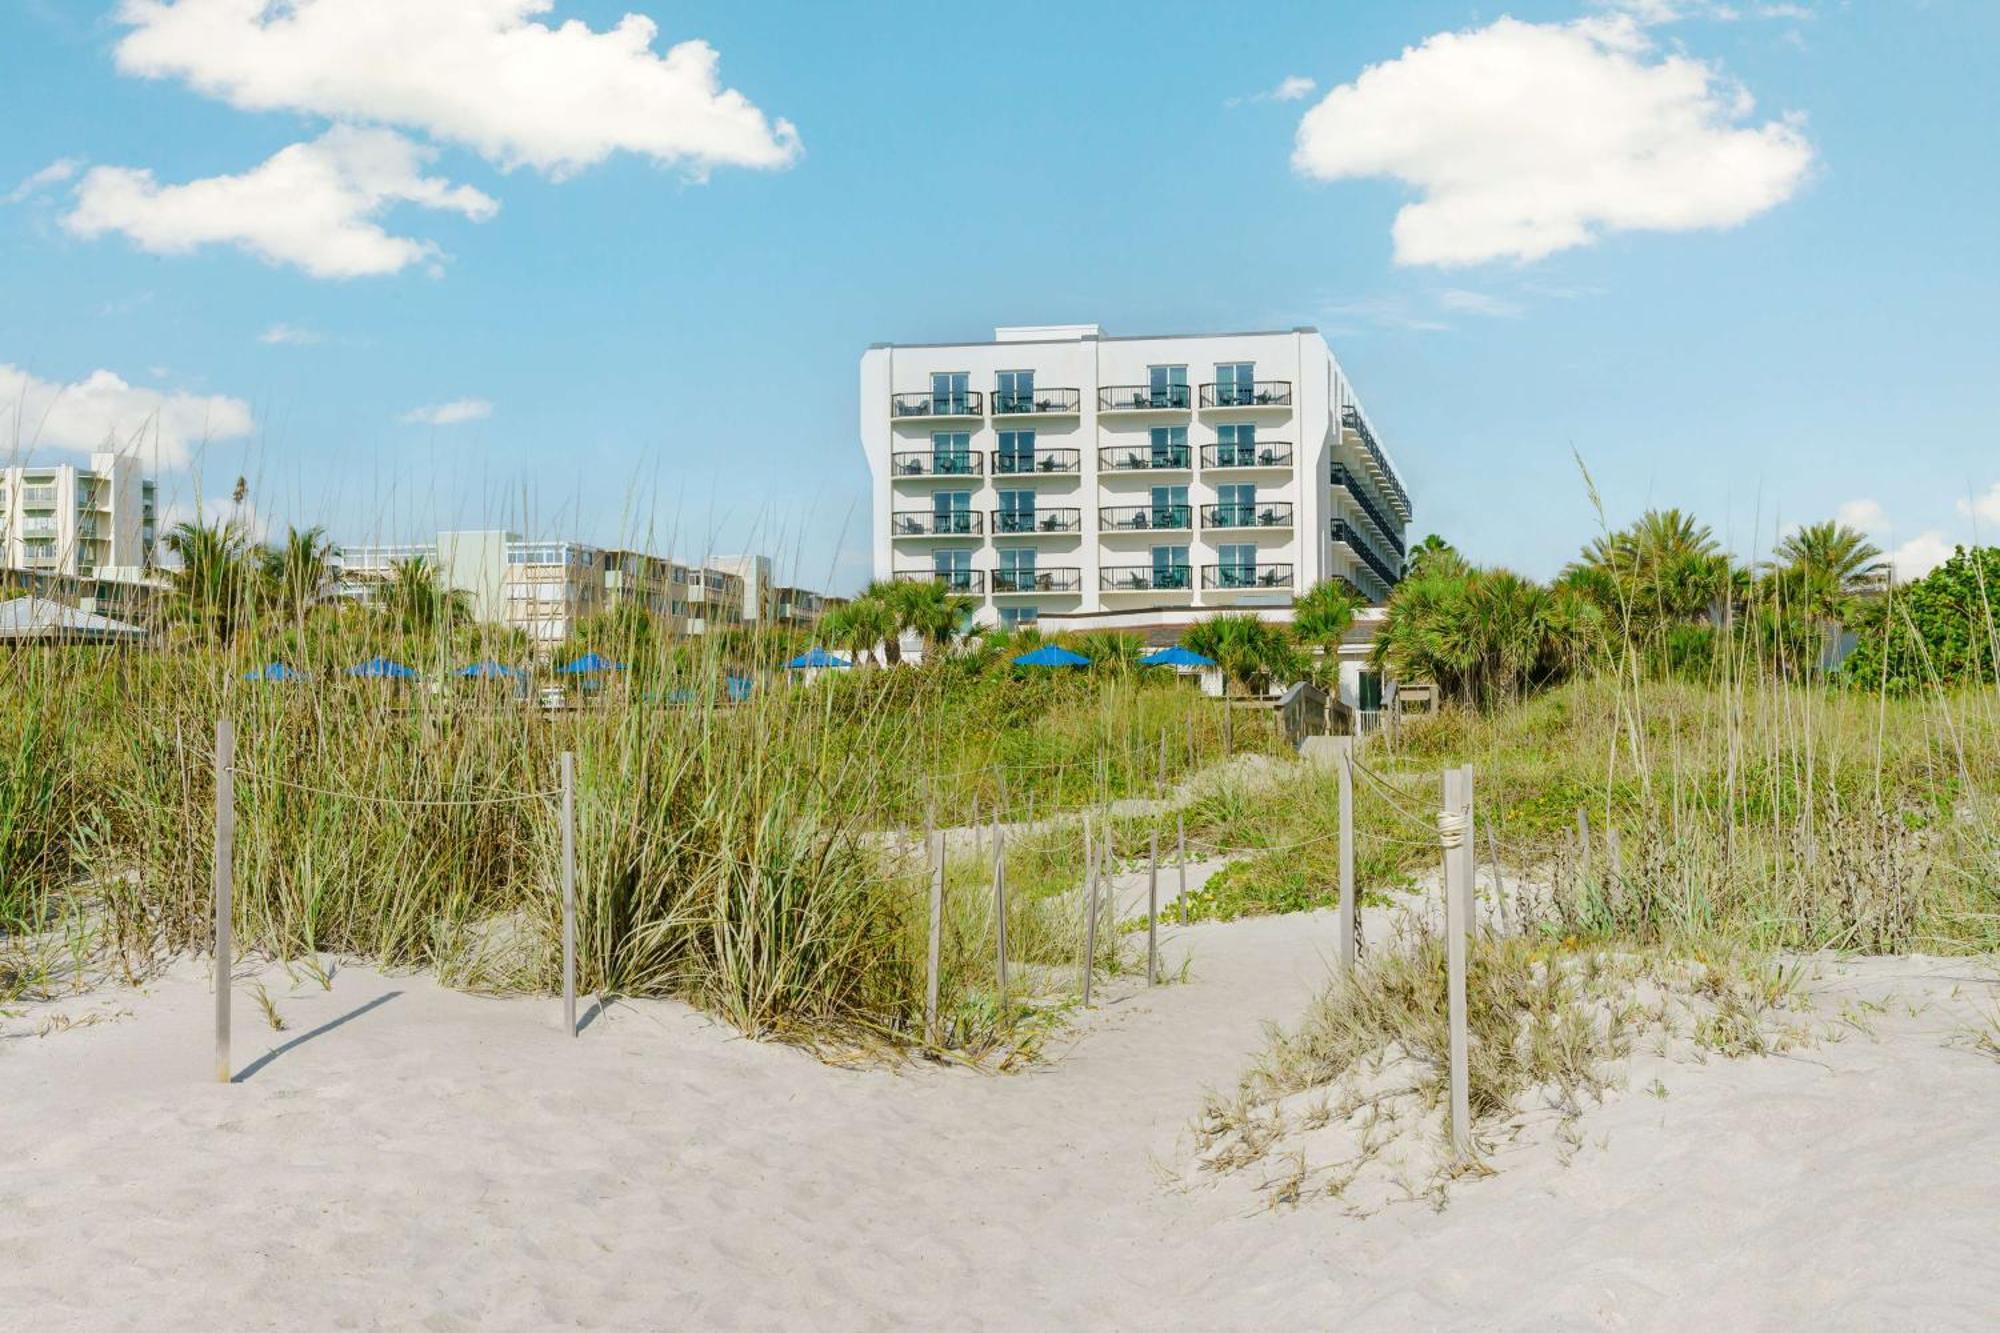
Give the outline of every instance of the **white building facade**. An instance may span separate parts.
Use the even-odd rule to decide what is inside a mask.
[[[8,567],[44,574],[137,582],[153,563],[156,541],[155,486],[136,459],[106,452],[92,455],[91,466],[11,466],[0,470],[0,551]]]
[[[1343,579],[1373,605],[1385,601],[1402,568],[1410,498],[1329,347],[1315,330],[1193,336],[1109,337],[1092,325],[999,328],[992,343],[871,346],[860,360],[860,428],[873,486],[873,565],[878,579],[937,579],[980,601],[980,623],[1089,625],[1179,624],[1216,609],[1254,609],[1288,619],[1292,598],[1322,579]]]

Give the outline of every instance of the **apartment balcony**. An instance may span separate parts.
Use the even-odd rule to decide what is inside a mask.
[[[1229,408],[1290,408],[1293,404],[1292,383],[1283,381],[1257,381],[1249,384],[1238,383],[1224,384],[1209,383],[1200,386],[1200,406],[1204,409]]]
[[[25,536],[53,536],[59,532],[59,525],[55,519],[40,519],[28,518],[19,523],[19,531]]]
[[[1344,520],[1334,519],[1331,523],[1331,537],[1333,541],[1344,544],[1386,585],[1392,586],[1399,581],[1400,572],[1376,551],[1373,544],[1358,530]]]
[[[1192,405],[1192,388],[1186,385],[1149,386],[1145,385],[1119,385],[1102,387],[1099,393],[1099,412],[1135,412],[1188,411]]]
[[[891,454],[892,474],[896,479],[935,477],[972,477],[983,475],[983,455],[976,451],[955,451],[916,450],[895,452]]]
[[[1294,566],[1288,564],[1231,565],[1204,565],[1201,570],[1201,587],[1205,590],[1232,592],[1290,591],[1294,586]]]
[[[1149,445],[1109,446],[1100,448],[1100,470],[1112,472],[1135,471],[1191,471],[1193,463],[1193,450],[1185,445],[1156,447]]]
[[[53,508],[56,503],[56,488],[52,486],[23,486],[20,493],[20,506],[25,509],[36,508]]]
[[[1345,431],[1358,441],[1379,483],[1402,518],[1407,521],[1411,513],[1409,496],[1368,425],[1356,407],[1349,405],[1342,409],[1342,423]]]
[[[1293,505],[1289,502],[1261,502],[1248,504],[1236,503],[1212,504],[1202,506],[1202,526],[1206,529],[1290,529],[1293,524]]]
[[[1037,448],[1031,453],[993,453],[993,475],[1075,474],[1081,471],[1081,450],[1073,448]]]
[[[1291,470],[1294,460],[1294,448],[1290,442],[1258,440],[1253,443],[1226,443],[1202,446],[1201,451],[1201,465],[1204,470]]]
[[[997,510],[991,512],[991,532],[996,536],[1057,536],[1078,534],[1083,530],[1080,510],[1076,508],[1039,508],[1031,511],[1017,511]]]
[[[1193,506],[1187,504],[1171,505],[1106,506],[1099,509],[1099,531],[1110,533],[1187,532],[1192,530]]]
[[[899,420],[936,420],[983,417],[983,395],[978,391],[966,391],[961,393],[912,392],[891,394],[890,417]]]
[[[1081,393],[1075,388],[1038,388],[1029,393],[1021,393],[994,391],[991,398],[991,409],[993,417],[1014,416],[1074,416],[1080,414]]]
[[[1331,480],[1334,485],[1344,487],[1355,502],[1382,535],[1386,544],[1393,549],[1399,560],[1405,555],[1404,543],[1397,529],[1374,503],[1357,478],[1341,463],[1333,463],[1331,470]]]
[[[892,575],[893,580],[899,582],[936,582],[944,584],[949,591],[964,594],[983,594],[985,590],[985,575],[983,571],[970,569],[952,570],[917,569],[895,571]]]
[[[983,516],[975,511],[961,511],[905,510],[892,512],[891,535],[896,538],[921,537],[979,537],[983,531]]]
[[[1042,567],[1031,570],[996,570],[991,572],[991,587],[994,595],[1078,594],[1082,590],[1081,570],[1074,567]]]
[[[1100,589],[1112,593],[1141,592],[1190,592],[1193,585],[1193,569],[1185,565],[1165,566],[1147,565],[1132,565],[1106,566],[1100,568]]]

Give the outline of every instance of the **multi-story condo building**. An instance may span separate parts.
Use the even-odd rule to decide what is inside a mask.
[[[1372,603],[1382,603],[1400,576],[1411,500],[1338,363],[1317,331],[1111,338],[1092,325],[997,328],[993,342],[872,346],[860,360],[860,427],[873,482],[875,574],[881,579],[939,579],[979,600],[981,622],[1015,624],[1050,618],[1073,624],[1178,623],[1207,608],[1263,608],[1284,619],[1295,595],[1324,578],[1343,579]]]
[[[370,602],[402,563],[418,558],[434,563],[445,586],[466,592],[476,620],[519,628],[537,643],[554,644],[568,638],[580,620],[622,605],[638,605],[660,619],[667,634],[698,634],[748,619],[742,562],[762,557],[722,557],[698,567],[645,553],[562,541],[529,541],[504,530],[440,532],[433,543],[347,547],[340,554],[339,596]]]
[[[139,460],[107,452],[93,454],[89,469],[72,465],[12,466],[0,470],[0,535],[6,566],[35,573],[138,582],[152,563],[156,539],[155,483],[144,476]]]

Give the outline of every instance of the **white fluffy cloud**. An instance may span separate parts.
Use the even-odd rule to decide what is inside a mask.
[[[168,468],[186,464],[198,443],[246,436],[256,427],[248,404],[237,398],[180,391],[166,392],[132,385],[108,370],[97,370],[78,382],[62,383],[44,380],[12,365],[0,363],[0,438],[16,441],[23,454],[43,446],[76,453],[129,449]]]
[[[1968,499],[1962,499],[1957,502],[1958,512],[1984,522],[2000,525],[2000,482],[1995,482],[1984,494]],[[1987,537],[1992,540],[1992,533]]]
[[[144,77],[175,78],[244,110],[284,110],[403,127],[467,146],[505,167],[523,163],[560,176],[625,150],[700,173],[721,164],[770,169],[791,164],[801,151],[796,129],[719,83],[717,51],[701,40],[681,41],[659,56],[652,49],[658,26],[644,15],[628,14],[600,33],[576,18],[552,26],[534,20],[555,8],[551,0],[246,0],[124,0],[117,19],[129,29],[115,47],[120,70]]]
[[[1850,500],[1840,505],[1836,511],[1837,522],[1865,533],[1880,531],[1886,524],[1886,514],[1879,502],[1869,498]]]
[[[258,342],[268,345],[314,346],[324,341],[324,336],[317,331],[281,322],[271,325],[258,335]]]
[[[1954,549],[1953,544],[1939,531],[1924,532],[1891,550],[1887,557],[1898,582],[1908,582],[1923,577],[1950,558]]]
[[[233,244],[275,263],[292,263],[315,277],[341,278],[392,273],[441,254],[432,242],[389,234],[375,219],[393,204],[405,202],[485,221],[497,212],[498,203],[476,189],[420,174],[435,153],[391,131],[336,126],[318,139],[286,147],[247,173],[200,179],[181,185],[158,185],[150,171],[119,167],[94,167],[76,187],[76,207],[62,219],[67,230],[87,238],[118,231],[151,253],[186,253],[206,244]]]
[[[437,426],[450,426],[487,418],[493,413],[491,401],[474,398],[465,398],[415,408],[398,418],[404,423]]]
[[[1398,263],[1455,266],[1509,257],[1530,262],[1618,230],[1683,230],[1736,225],[1781,203],[1801,186],[1812,160],[1812,148],[1793,118],[1747,125],[1755,106],[1749,94],[1700,61],[1678,53],[1655,59],[1651,40],[1637,20],[1620,16],[1541,25],[1504,18],[1482,29],[1438,34],[1333,90],[1302,117],[1292,162],[1300,174],[1323,180],[1392,176],[1423,195],[1398,213],[1392,230]]]
[[[81,165],[79,159],[66,157],[57,159],[26,177],[4,197],[7,204],[16,204],[22,202],[48,187],[66,182],[75,176]]]

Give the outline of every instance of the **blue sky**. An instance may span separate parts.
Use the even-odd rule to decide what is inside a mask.
[[[7,278],[0,310],[0,437],[55,461],[111,432],[148,441],[173,504],[216,501],[244,474],[260,523],[319,522],[348,542],[424,535],[438,526],[506,523],[535,535],[649,541],[682,554],[769,547],[803,579],[850,589],[866,575],[867,480],[856,433],[856,361],[868,342],[983,338],[994,324],[1093,321],[1118,334],[1318,325],[1341,357],[1411,485],[1418,519],[1482,560],[1551,575],[1596,528],[1572,450],[1588,463],[1615,523],[1652,504],[1691,507],[1746,553],[1788,522],[1848,513],[1915,571],[1973,532],[2000,529],[1999,87],[1982,66],[2000,42],[2000,7],[1985,2],[1449,4],[738,5],[627,0],[435,0],[423,8],[496,34],[491,59],[437,60],[468,45],[385,0],[313,0],[315,39],[269,46],[247,0],[114,4],[19,0],[0,13],[0,250]],[[650,15],[658,33],[608,36],[628,10]],[[560,43],[528,27],[582,23]]]

